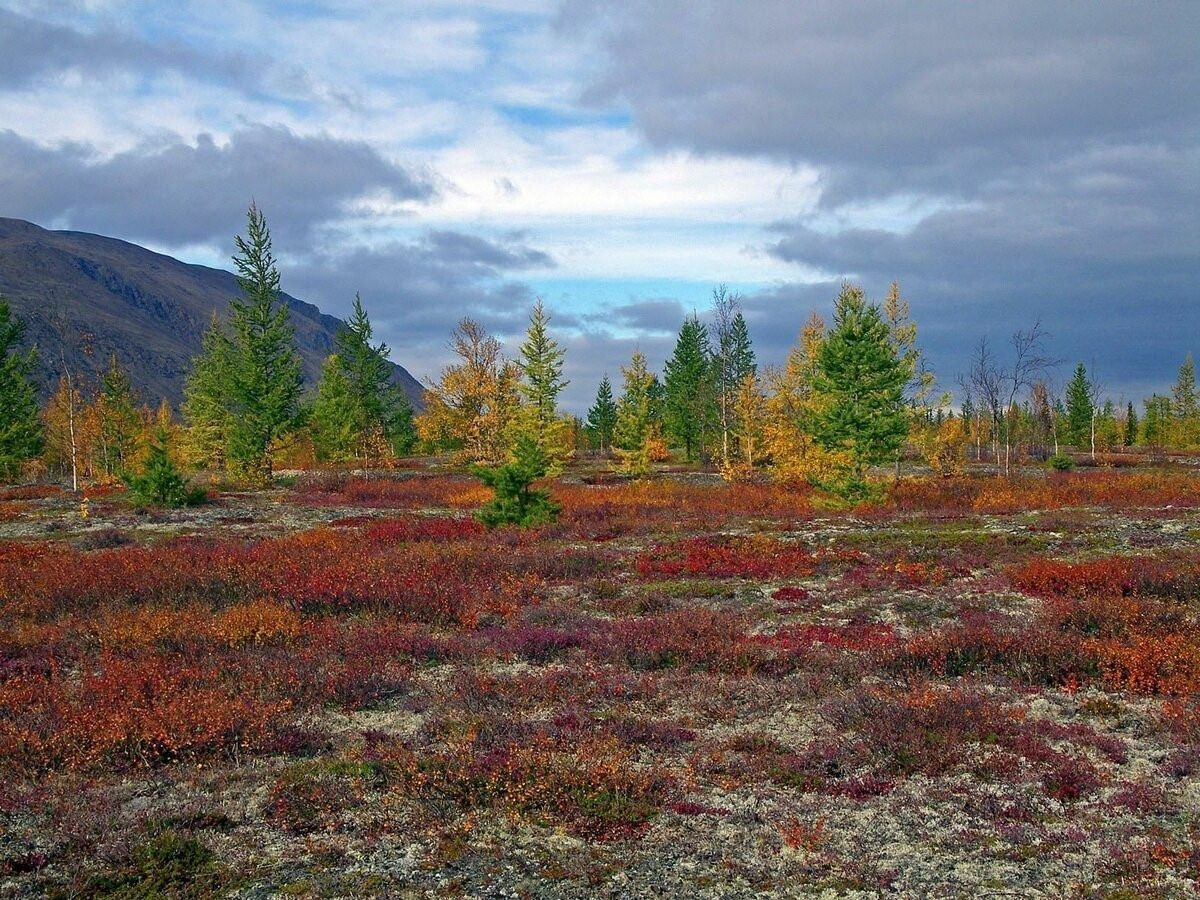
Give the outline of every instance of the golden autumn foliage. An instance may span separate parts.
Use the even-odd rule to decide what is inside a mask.
[[[924,447],[926,460],[935,473],[946,475],[958,475],[964,471],[966,460],[966,452],[970,437],[967,427],[961,417],[949,417],[942,422],[940,426],[928,429]]]
[[[426,391],[426,411],[415,420],[420,440],[432,449],[454,451],[459,461],[495,465],[503,463],[507,456],[509,430],[518,408],[519,371],[515,364],[503,358],[501,344],[473,320],[464,318],[452,334],[451,347],[462,362],[445,368],[439,380]]]
[[[765,402],[765,419],[763,431],[763,444],[772,461],[776,479],[783,481],[803,481],[828,478],[845,467],[846,461],[837,454],[821,448],[812,438],[808,424],[819,409],[819,399],[813,387],[819,351],[826,335],[826,325],[819,315],[813,314],[802,330],[797,342],[790,351],[784,367],[770,372],[767,378],[772,392]]]

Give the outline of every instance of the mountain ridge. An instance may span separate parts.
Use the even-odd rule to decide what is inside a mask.
[[[86,232],[50,230],[24,220],[0,217],[0,293],[28,326],[26,342],[38,346],[37,386],[43,399],[52,392],[64,368],[93,381],[106,366],[110,353],[115,353],[144,402],[155,404],[163,397],[178,408],[191,358],[199,352],[203,334],[215,313],[225,319],[229,300],[240,293],[235,275],[225,270],[186,262],[121,239]],[[281,298],[288,304],[307,389],[316,386],[322,360],[333,350],[335,334],[342,321],[285,292]],[[392,362],[394,378],[417,408],[423,407],[423,388],[404,367]]]

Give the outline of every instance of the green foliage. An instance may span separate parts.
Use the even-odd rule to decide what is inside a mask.
[[[227,438],[229,413],[227,395],[232,344],[215,314],[203,338],[200,354],[191,361],[191,368],[184,389],[184,401],[182,409],[187,425],[185,437],[186,454],[191,464],[214,469],[224,469],[226,464]]]
[[[36,397],[30,378],[36,359],[36,350],[21,351],[17,348],[26,330],[23,321],[11,315],[7,301],[0,297],[0,480],[8,480],[20,475],[22,463],[40,454],[42,446],[42,429]]]
[[[1175,423],[1174,443],[1181,448],[1189,448],[1195,446],[1200,440],[1200,403],[1197,398],[1195,367],[1192,356],[1188,354],[1179,370],[1177,380],[1172,391],[1172,412]]]
[[[909,419],[904,403],[903,391],[910,377],[908,366],[897,355],[888,326],[876,305],[867,303],[861,289],[845,283],[836,303],[833,328],[819,349],[814,385],[819,410],[814,419],[814,438],[826,451],[846,453],[852,466],[852,476],[846,479],[845,491],[861,493],[866,468],[893,457],[908,433]]]
[[[1124,446],[1129,447],[1134,446],[1137,442],[1139,434],[1139,420],[1133,403],[1129,401],[1124,424],[1123,439]]]
[[[1095,413],[1093,401],[1093,389],[1083,363],[1079,363],[1071,380],[1066,387],[1066,406],[1065,437],[1068,444],[1077,447],[1091,446],[1092,421]]]
[[[646,450],[659,425],[658,411],[660,403],[656,395],[657,379],[649,372],[644,354],[637,350],[633,355],[629,366],[621,369],[624,381],[622,395],[617,404],[617,419],[614,427],[613,446],[622,452],[626,469],[634,474],[643,475],[649,468],[649,459]]]
[[[373,329],[360,297],[356,295],[351,316],[337,334],[335,341],[338,363],[347,385],[347,390],[357,409],[354,425],[357,441],[363,446],[373,433],[382,433],[393,453],[402,456],[411,452],[417,439],[411,403],[401,387],[395,383],[388,360],[390,349],[385,343],[372,344]]]
[[[270,454],[273,444],[296,427],[301,382],[301,364],[294,342],[288,307],[280,299],[280,277],[272,251],[270,234],[263,215],[253,203],[249,209],[247,235],[236,237],[238,253],[233,257],[244,298],[231,300],[231,333],[226,387],[228,458],[236,473],[253,483],[268,483],[272,473]]]
[[[317,394],[310,413],[310,427],[316,458],[321,461],[346,462],[354,460],[362,442],[365,415],[337,354],[332,354],[325,360]]]
[[[1073,459],[1069,456],[1062,454],[1057,454],[1049,458],[1048,463],[1051,468],[1056,471],[1071,471],[1075,466]]]
[[[588,411],[587,424],[598,450],[605,451],[611,448],[618,415],[617,405],[614,399],[611,382],[605,373],[598,387],[595,403]]]
[[[129,498],[135,506],[155,506],[172,507],[193,506],[204,502],[206,495],[202,489],[190,488],[185,479],[170,458],[168,447],[168,433],[161,427],[156,430],[142,473],[134,475],[126,473],[123,477],[129,492]]]
[[[665,434],[678,446],[682,446],[689,461],[695,460],[698,453],[703,453],[707,435],[715,423],[716,413],[713,372],[710,362],[711,351],[706,328],[693,314],[682,325],[672,357],[668,360],[665,367],[663,421]]]
[[[1172,410],[1170,398],[1156,394],[1145,400],[1145,413],[1142,423],[1142,432],[1143,442],[1149,447],[1160,447],[1167,443],[1173,424]]]
[[[495,491],[495,497],[478,512],[478,518],[489,527],[511,524],[526,527],[548,524],[556,520],[559,512],[559,505],[550,499],[549,491],[531,488],[534,481],[546,475],[551,459],[529,434],[519,434],[512,452],[513,461],[497,467],[472,466],[472,472]]]
[[[97,406],[100,416],[100,433],[103,462],[107,473],[118,475],[127,471],[137,453],[142,427],[142,422],[134,398],[132,386],[128,374],[113,353],[110,357],[108,366],[101,376]]]
[[[143,898],[177,898],[187,900],[223,896],[229,880],[229,874],[219,863],[213,851],[196,839],[183,836],[168,828],[137,848],[127,862],[111,871],[91,878],[85,890],[86,896],[119,900],[139,900]]]

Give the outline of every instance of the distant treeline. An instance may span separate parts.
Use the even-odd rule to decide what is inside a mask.
[[[730,480],[768,475],[784,480],[806,480],[850,498],[870,494],[869,469],[885,464],[899,466],[904,452],[919,453],[938,473],[959,473],[969,457],[993,463],[1002,475],[1022,460],[1057,458],[1069,447],[1094,456],[1123,448],[1188,449],[1200,445],[1200,411],[1191,356],[1182,364],[1173,392],[1119,409],[1079,364],[1061,394],[1052,389],[1045,334],[1038,325],[1015,333],[1002,355],[981,340],[968,372],[958,378],[959,408],[925,365],[914,320],[895,283],[882,303],[871,303],[857,285],[843,284],[831,324],[813,314],[781,367],[760,368],[738,296],[718,286],[708,325],[694,314],[685,319],[661,377],[638,351],[621,370],[619,391],[606,374],[585,419],[567,416],[558,407],[565,352],[550,333],[550,317],[539,300],[533,308],[526,337],[514,359],[479,323],[463,318],[450,337],[456,358],[427,389],[427,408],[419,417],[390,377],[387,345],[375,342],[369,317],[358,296],[312,396],[302,395],[299,359],[264,216],[253,204],[233,260],[243,296],[232,300],[226,320],[214,318],[188,376],[180,422],[165,402],[153,410],[141,402],[115,356],[96,383],[88,384],[66,367],[46,408],[39,409],[31,380],[36,350],[20,351],[23,326],[0,297],[0,478],[64,476],[73,482],[123,478],[141,466],[157,439],[179,463],[253,484],[267,484],[279,465],[388,465],[412,453],[450,453],[462,464],[503,464],[521,442],[538,446],[553,473],[581,452],[611,455],[620,469],[637,476],[675,455],[688,462],[712,463]]]

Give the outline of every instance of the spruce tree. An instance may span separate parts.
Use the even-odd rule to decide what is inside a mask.
[[[384,343],[372,344],[373,329],[360,297],[356,293],[351,318],[338,330],[335,340],[337,360],[348,391],[355,402],[354,408],[357,415],[353,426],[360,453],[365,456],[370,435],[381,432],[396,456],[410,453],[416,441],[412,406],[406,394],[394,381],[388,359],[390,348]]]
[[[1066,386],[1066,415],[1065,426],[1066,442],[1077,449],[1090,446],[1093,420],[1095,412],[1092,395],[1092,386],[1083,363],[1079,363],[1071,380]]]
[[[115,354],[111,354],[107,368],[101,375],[97,407],[100,415],[100,433],[103,462],[108,475],[120,475],[131,467],[136,456],[142,429],[142,420],[137,408],[130,379],[126,371],[119,363]]]
[[[889,329],[877,305],[868,304],[860,288],[845,283],[836,302],[833,328],[819,349],[814,389],[820,399],[818,412],[814,418],[814,438],[828,451],[846,453],[851,461],[850,477],[837,486],[848,495],[860,495],[866,488],[864,477],[867,467],[892,458],[908,433],[909,421],[902,393],[911,373],[891,342]]]
[[[716,417],[713,388],[713,370],[710,364],[710,349],[706,328],[694,314],[685,320],[680,330],[674,351],[665,368],[663,418],[664,430],[668,438],[683,448],[688,461],[696,460],[697,452],[703,454],[706,436]]]
[[[185,383],[182,410],[186,425],[184,440],[184,455],[191,465],[217,470],[224,469],[227,461],[231,343],[215,313],[203,337],[200,354],[191,360],[191,369]]]
[[[146,461],[141,472],[136,475],[127,473],[123,476],[129,491],[129,497],[134,506],[157,506],[176,507],[197,505],[205,500],[205,492],[201,489],[191,488],[170,458],[168,446],[168,432],[164,427],[158,427],[149,448]]]
[[[1129,402],[1127,408],[1124,426],[1124,433],[1123,442],[1126,447],[1134,446],[1137,442],[1139,434],[1139,420],[1133,403]]]
[[[11,314],[8,302],[0,295],[0,480],[10,480],[18,476],[25,461],[38,455],[42,448],[42,428],[35,392],[29,379],[36,361],[36,350],[21,351],[18,346],[25,332],[24,322]]]
[[[540,297],[535,304],[517,365],[521,374],[519,389],[522,399],[517,422],[518,430],[529,435],[546,454],[552,470],[556,470],[571,452],[567,423],[559,414],[557,404],[558,395],[570,382],[563,377],[563,364],[565,352],[549,333],[549,318]]]
[[[354,391],[338,354],[331,354],[324,362],[316,397],[313,402],[310,417],[310,428],[316,460],[323,462],[345,463],[356,459],[364,446],[365,413]]]
[[[1177,380],[1172,392],[1172,411],[1175,423],[1175,444],[1181,448],[1189,448],[1195,445],[1200,434],[1200,404],[1197,399],[1195,367],[1192,356],[1188,354],[1179,370]]]
[[[473,466],[472,472],[496,492],[494,498],[478,511],[477,517],[490,528],[508,524],[527,527],[552,523],[558,516],[560,506],[551,499],[548,490],[532,488],[533,482],[547,474],[550,459],[530,434],[522,433],[517,435],[512,453],[512,461],[497,467]]]
[[[604,452],[612,448],[613,433],[617,419],[617,405],[613,397],[611,382],[605,373],[598,387],[595,403],[588,411],[587,424],[595,438],[599,450]]]
[[[263,215],[254,203],[249,207],[247,235],[235,238],[238,251],[234,258],[243,298],[231,300],[228,400],[228,457],[238,474],[255,484],[268,484],[272,474],[271,452],[275,443],[296,427],[301,383],[301,365],[286,304],[281,301],[280,278],[272,250],[270,233]]]

